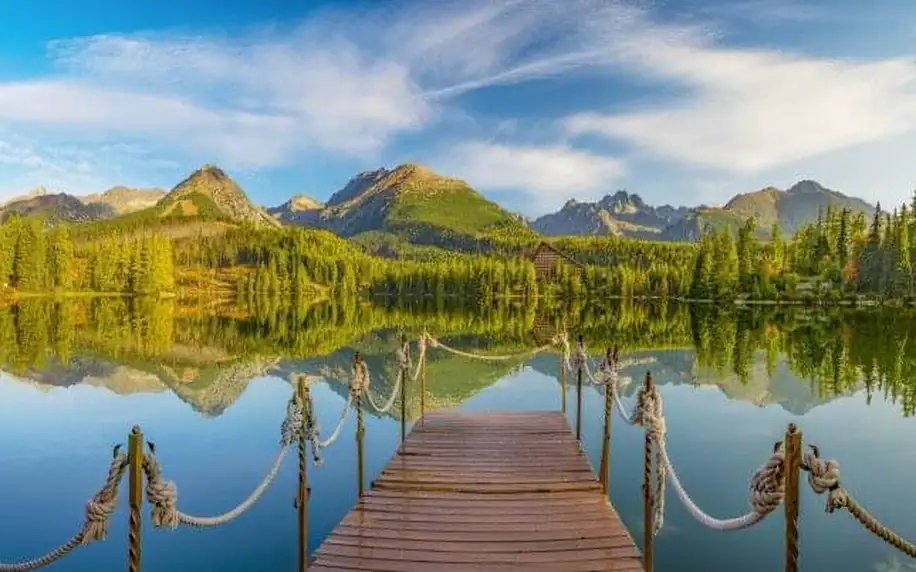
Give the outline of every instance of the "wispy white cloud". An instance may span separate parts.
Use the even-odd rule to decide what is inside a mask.
[[[563,146],[515,146],[483,142],[469,142],[449,149],[448,155],[433,161],[433,165],[445,172],[465,179],[473,185],[488,189],[522,193],[518,203],[523,204],[522,210],[528,212],[558,207],[572,195],[594,198],[611,188],[627,172],[623,161],[582,150],[576,150]]]
[[[654,155],[688,164],[744,174],[805,158],[895,136],[916,129],[916,62],[903,58],[869,62],[835,61],[762,50],[740,50],[720,46],[707,34],[680,27],[656,24],[641,15],[625,29],[603,35],[611,46],[618,48],[620,67],[655,83],[678,86],[684,95],[662,105],[619,114],[584,112],[571,115],[565,122],[569,135],[596,134],[628,142]]]
[[[0,161],[25,167],[43,157],[34,150],[62,139],[94,149],[126,141],[139,143],[159,161],[193,158],[220,162],[230,169],[255,170],[293,164],[304,154],[316,149],[375,161],[400,135],[419,131],[435,139],[438,120],[462,105],[461,95],[475,90],[583,73],[658,87],[672,96],[657,104],[632,103],[615,112],[600,108],[567,110],[556,121],[570,139],[551,141],[549,132],[522,142],[526,122],[507,115],[491,122],[503,128],[479,138],[503,137],[502,145],[469,142],[454,149],[441,164],[485,189],[520,189],[541,201],[558,201],[572,193],[596,193],[608,189],[628,171],[624,156],[610,157],[586,150],[581,135],[596,135],[660,160],[711,170],[714,178],[752,173],[916,131],[916,66],[911,60],[835,61],[797,54],[727,46],[722,21],[758,18],[804,22],[823,15],[794,0],[735,0],[718,4],[717,11],[662,18],[636,1],[566,0],[471,0],[404,5],[352,14],[327,11],[295,26],[254,29],[232,35],[153,33],[62,39],[47,48],[56,70],[51,76],[0,84],[0,125],[31,138],[30,145],[0,147]]]

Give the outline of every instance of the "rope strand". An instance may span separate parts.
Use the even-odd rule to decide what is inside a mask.
[[[613,394],[614,400],[622,416],[628,424],[641,426],[651,437],[655,447],[656,457],[656,508],[655,523],[657,530],[662,526],[664,496],[664,483],[669,477],[679,499],[693,518],[710,529],[721,531],[732,531],[744,529],[758,524],[781,504],[785,494],[784,449],[781,443],[771,456],[752,476],[749,486],[749,502],[752,510],[741,516],[725,519],[716,518],[703,511],[691,497],[678,476],[668,452],[666,439],[667,431],[661,394],[655,385],[641,387],[637,396],[636,406],[631,413],[626,411],[617,394],[617,366],[606,362],[602,364],[603,375],[602,385]]]
[[[867,530],[887,543],[907,555],[916,558],[916,544],[907,540],[881,522],[854,498],[840,483],[839,463],[835,460],[824,460],[819,457],[819,452],[816,447],[811,447],[811,451],[805,453],[803,457],[802,468],[808,472],[808,482],[813,491],[819,495],[827,492],[826,512],[832,513],[839,508],[846,508],[853,518]]]
[[[150,514],[153,525],[158,528],[176,529],[179,524],[200,528],[212,527],[228,523],[243,514],[259,500],[273,482],[291,445],[307,438],[303,431],[305,415],[311,416],[311,407],[308,411],[295,392],[288,403],[286,415],[281,425],[280,448],[266,476],[244,500],[232,509],[216,516],[205,517],[187,514],[178,509],[178,490],[176,484],[163,478],[160,464],[154,453],[150,452],[144,457],[144,469],[147,479],[146,491],[147,499],[152,506]]]
[[[106,480],[101,489],[87,502],[84,521],[77,533],[61,545],[40,557],[17,563],[0,563],[0,572],[22,572],[46,567],[69,554],[78,547],[87,545],[95,541],[101,541],[106,539],[110,518],[117,506],[119,488],[128,465],[128,456],[123,454],[116,454],[111,463]]]

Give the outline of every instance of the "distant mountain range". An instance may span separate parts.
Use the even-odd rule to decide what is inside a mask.
[[[684,206],[676,208],[669,205],[654,207],[646,204],[638,194],[631,194],[625,191],[618,191],[612,195],[608,195],[596,202],[581,202],[571,199],[557,212],[539,217],[533,221],[532,228],[543,234],[550,235],[593,234],[605,234],[652,239],[662,238],[663,231],[684,219],[692,211]]]
[[[21,197],[16,198],[0,207],[0,221],[7,220],[14,212],[24,216],[41,217],[52,223],[63,222],[88,222],[140,215],[152,218],[182,219],[213,218],[246,223],[258,226],[279,227],[279,223],[264,211],[252,204],[243,190],[226,173],[216,166],[205,165],[192,173],[167,193],[159,189],[137,189],[118,185],[102,193],[80,196],[75,196],[62,193],[53,194],[41,187]]]
[[[675,208],[668,205],[653,207],[646,204],[639,195],[619,191],[594,203],[586,203],[570,200],[558,212],[542,216],[533,221],[532,227],[545,235],[601,234],[673,241],[691,241],[699,239],[703,228],[708,224],[717,229],[723,226],[740,227],[749,218],[755,218],[760,234],[767,236],[773,224],[778,224],[785,233],[791,234],[804,224],[815,221],[819,212],[830,207],[838,209],[847,208],[853,212],[873,213],[876,207],[862,200],[826,188],[814,181],[804,180],[785,190],[770,187],[757,191],[736,195],[722,207]]]
[[[373,244],[376,250],[384,250],[384,243],[397,241],[469,250],[483,238],[499,235],[519,236],[550,235],[607,235],[669,241],[697,241],[704,226],[738,228],[750,217],[756,218],[761,236],[766,236],[775,222],[788,234],[817,218],[819,212],[829,207],[872,213],[876,207],[862,200],[828,189],[814,181],[804,180],[783,191],[772,187],[736,195],[722,207],[649,206],[638,194],[620,190],[595,202],[567,201],[560,210],[529,221],[488,199],[461,180],[439,175],[419,164],[406,164],[357,174],[324,203],[300,194],[266,211],[252,204],[242,188],[217,166],[204,165],[167,193],[159,189],[140,189],[118,186],[101,193],[78,197],[62,193],[52,194],[42,187],[0,206],[0,220],[5,220],[14,212],[24,216],[40,216],[50,221],[86,222],[138,215],[174,219],[214,218],[265,227],[292,225],[326,229],[345,237],[357,237],[360,244]]]

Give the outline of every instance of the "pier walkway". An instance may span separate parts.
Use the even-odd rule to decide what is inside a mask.
[[[564,415],[558,412],[505,413],[445,412],[428,413],[413,429],[402,446],[363,497],[321,545],[308,569],[314,572],[348,571],[429,572],[488,570],[511,571],[551,570],[576,571],[637,571],[643,569],[635,543],[604,493],[585,454],[581,451]]]

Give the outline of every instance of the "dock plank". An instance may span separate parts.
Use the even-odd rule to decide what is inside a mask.
[[[562,412],[480,413],[449,411],[429,414],[413,428],[402,449],[387,464],[369,492],[360,500],[317,550],[309,569],[315,572],[362,571],[373,572],[526,571],[537,570],[638,572],[642,567],[635,543],[602,491],[587,457],[581,452]]]

